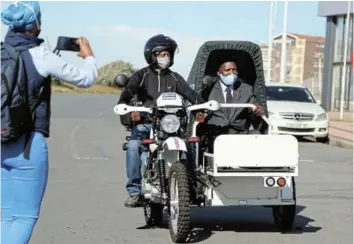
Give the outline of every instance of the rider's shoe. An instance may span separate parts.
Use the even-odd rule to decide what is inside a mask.
[[[125,207],[131,208],[140,207],[142,206],[142,200],[141,196],[128,196],[127,200],[126,198],[125,204],[124,202]]]

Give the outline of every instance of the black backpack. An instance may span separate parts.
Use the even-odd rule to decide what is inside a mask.
[[[29,141],[31,132],[34,130],[33,115],[29,100],[27,76],[22,56],[20,52],[27,49],[21,47],[15,48],[8,44],[2,42],[1,45],[1,144],[9,144],[17,141],[22,136],[26,133],[25,150],[25,157],[28,158],[29,148]]]

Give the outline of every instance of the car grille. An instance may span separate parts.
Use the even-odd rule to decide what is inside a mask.
[[[309,132],[307,133],[311,132],[313,132],[316,130],[313,128],[297,128],[299,129],[295,128],[279,127],[278,128],[279,131],[290,132],[298,132],[302,133],[300,132],[304,133]]]
[[[284,113],[280,113],[281,118],[284,119],[289,120],[306,121],[312,121],[314,118],[314,114],[308,113],[296,113],[282,112]]]

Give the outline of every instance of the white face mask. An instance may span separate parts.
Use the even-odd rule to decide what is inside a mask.
[[[236,74],[232,74],[227,76],[219,75],[219,76],[224,84],[227,86],[230,86],[234,84],[235,83],[237,79],[237,75]]]
[[[169,67],[170,63],[170,57],[157,57],[157,61],[158,65],[160,68],[165,69],[168,67]]]

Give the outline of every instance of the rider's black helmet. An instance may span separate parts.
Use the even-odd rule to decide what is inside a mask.
[[[149,65],[153,65],[157,63],[156,57],[153,52],[160,52],[166,50],[170,52],[171,58],[169,67],[173,66],[174,56],[175,52],[178,46],[176,42],[171,38],[162,34],[158,34],[150,38],[146,43],[144,49],[144,56],[146,61]]]

